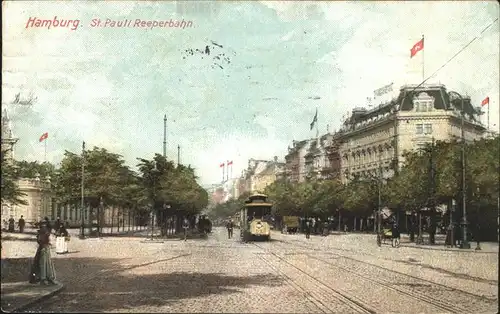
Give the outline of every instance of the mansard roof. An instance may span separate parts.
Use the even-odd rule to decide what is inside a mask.
[[[444,85],[440,84],[426,84],[424,85],[405,85],[401,87],[400,92],[397,97],[388,102],[379,105],[369,110],[363,107],[357,107],[353,109],[350,117],[344,121],[344,125],[353,124],[378,116],[398,111],[411,111],[414,107],[414,101],[416,97],[431,97],[434,102],[434,108],[440,110],[461,110],[462,104],[460,98],[448,91]],[[464,103],[464,110],[465,114],[475,121],[479,120],[477,116],[480,112],[478,108],[473,106],[470,97],[462,95]]]

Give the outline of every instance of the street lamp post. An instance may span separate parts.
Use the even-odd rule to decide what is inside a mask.
[[[101,195],[100,200],[99,208],[97,218],[97,233],[98,237],[100,237],[101,225],[101,215],[104,211],[104,203]]]
[[[464,118],[464,101],[463,97],[459,94],[455,92],[448,92],[454,95],[460,99],[461,103],[461,152],[462,176],[462,204],[463,212],[462,223],[463,238],[462,243],[460,247],[463,249],[470,249],[470,244],[467,238],[467,227],[468,223],[467,219],[466,202],[466,173],[465,150],[465,141]]]

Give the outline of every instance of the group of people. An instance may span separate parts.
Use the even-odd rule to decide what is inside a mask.
[[[7,228],[8,232],[15,232],[15,221],[14,216],[11,216],[7,223],[4,219],[4,224],[7,224]],[[20,232],[21,234],[22,232],[23,234],[26,223],[24,218],[22,214],[17,224]]]

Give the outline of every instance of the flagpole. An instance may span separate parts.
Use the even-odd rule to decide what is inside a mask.
[[[47,152],[47,140],[49,139],[45,139],[44,142],[44,162],[47,162],[47,156],[46,158]]]
[[[222,169],[223,167],[222,172],[222,184],[224,182],[225,174],[225,164],[223,164]]]
[[[422,47],[423,45],[422,54],[422,81],[426,80],[425,79],[425,75],[424,60],[424,54],[425,48],[424,35],[422,35]]]
[[[490,123],[489,119],[490,113],[490,107],[489,100],[488,98],[487,111],[487,128],[488,132],[490,128]]]
[[[229,161],[227,161],[228,169],[227,170],[226,177],[226,181],[230,180],[229,179]]]
[[[316,119],[316,138],[320,137],[319,136],[319,133],[318,122]],[[317,107],[316,109],[316,118],[317,116]]]

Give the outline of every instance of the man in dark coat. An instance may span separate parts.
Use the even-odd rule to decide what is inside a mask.
[[[8,222],[8,231],[10,232],[14,232],[15,230],[15,221],[13,216],[11,216]]]
[[[231,239],[233,235],[233,232],[234,224],[232,219],[231,219],[227,222],[226,226],[228,233],[228,239]]]
[[[306,219],[305,222],[305,231],[306,239],[310,239],[311,229],[312,229],[311,222],[309,219]]]
[[[21,215],[20,220],[19,218],[18,224],[20,232],[21,233],[25,232],[24,231],[25,225],[25,221],[23,217],[23,215]]]

